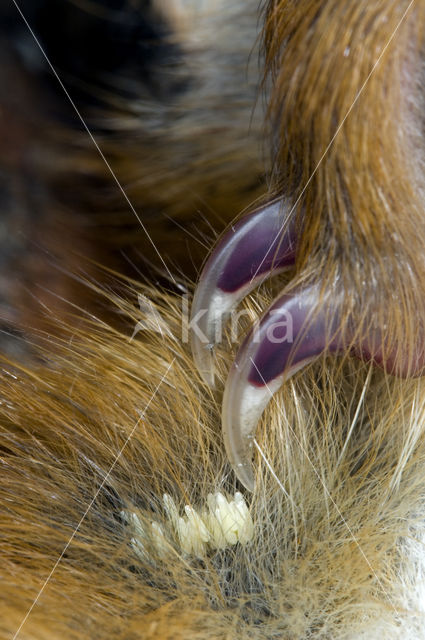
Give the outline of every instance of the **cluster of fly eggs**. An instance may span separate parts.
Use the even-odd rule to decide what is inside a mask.
[[[224,549],[237,544],[246,544],[253,538],[254,526],[249,510],[241,493],[237,492],[233,499],[229,500],[221,493],[209,494],[207,500],[207,507],[197,510],[187,504],[184,508],[184,514],[180,514],[173,498],[166,494],[162,497],[166,517],[165,522],[162,526],[156,521],[147,522],[134,511],[123,511],[121,515],[130,528],[131,534],[131,544],[136,554],[143,560],[151,558],[153,552],[161,558],[165,558],[168,553],[176,547],[185,554],[200,557],[205,556],[208,550]]]

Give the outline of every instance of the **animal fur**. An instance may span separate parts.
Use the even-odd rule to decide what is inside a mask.
[[[20,227],[41,236],[23,246],[22,253],[30,251],[45,265],[47,258],[38,247],[62,262],[78,246],[81,256],[124,269],[118,254],[124,250],[146,270],[150,263],[194,278],[210,247],[215,231],[221,231],[239,212],[265,193],[264,177],[267,161],[263,140],[264,117],[259,87],[261,77],[258,58],[260,27],[257,0],[242,3],[212,2],[165,2],[142,0],[117,3],[94,0],[23,0],[18,3],[50,61],[58,73],[133,206],[132,211],[15,7],[0,8],[4,59],[2,78],[6,90],[0,93],[3,118],[0,122],[0,131],[7,133],[3,163],[6,175],[21,175],[27,179],[18,188],[27,195],[19,209],[26,214]],[[68,290],[67,299],[77,300],[74,290]],[[20,135],[9,133],[12,121]],[[32,210],[42,211],[35,220]],[[50,288],[59,291],[61,283]],[[73,241],[64,240],[72,233]],[[142,230],[137,218],[146,226]]]
[[[226,342],[217,357],[220,379],[217,393],[206,388],[194,368],[182,322],[182,297],[133,283],[130,287],[153,302],[143,316],[135,305],[91,287],[91,295],[116,309],[121,324],[69,317],[61,338],[38,337],[39,363],[30,367],[3,356],[1,384],[0,518],[2,591],[0,621],[1,637],[37,638],[244,639],[331,640],[425,639],[425,435],[425,380],[399,380],[354,359],[325,356],[285,385],[264,416],[257,435],[264,458],[256,451],[256,493],[244,496],[253,522],[252,537],[218,549],[211,543],[186,547],[162,496],[170,496],[180,517],[206,513],[209,494],[222,493],[230,503],[239,487],[225,456],[220,429],[220,390],[237,345]],[[343,322],[354,317],[362,335],[373,327],[413,363],[423,319],[423,146],[422,137],[423,9],[415,3],[390,42],[408,2],[305,2],[269,1],[265,15],[264,54],[267,69],[273,156],[270,195],[285,193],[296,207],[300,245],[296,268],[278,286],[320,279],[324,296],[343,306]],[[191,218],[204,200],[223,213],[226,201],[241,208],[261,192],[244,190],[260,174],[258,156],[245,153],[241,138],[256,97],[232,91],[256,41],[256,4],[182,3],[173,12],[163,3],[154,5],[173,25],[174,42],[187,43],[187,75],[200,81],[171,101],[114,99],[116,111],[97,107],[105,135],[100,141],[116,161],[132,199],[153,211]],[[43,164],[40,181],[48,186],[49,201],[56,183],[61,197],[68,159],[75,168],[74,132],[67,139],[52,137],[70,152],[60,167]],[[254,294],[246,304],[252,322],[271,300],[270,290]],[[80,137],[75,145],[104,187],[104,170]],[[215,44],[216,25],[231,23],[245,27],[241,39],[226,34]],[[325,157],[321,158],[371,71],[373,72]],[[225,106],[247,117],[223,116]],[[262,125],[254,125],[256,147]],[[183,109],[181,130],[174,120]],[[10,170],[14,176],[21,167],[18,161]],[[99,203],[108,202],[102,188]],[[156,130],[154,115],[163,117]],[[210,195],[211,182],[220,195]]]
[[[207,494],[220,491],[231,499],[238,487],[224,453],[220,425],[219,397],[204,387],[195,371],[187,345],[181,343],[181,315],[176,299],[145,290],[160,316],[162,332],[152,330],[159,316],[144,320],[146,328],[131,342],[128,334],[93,323],[58,345],[53,367],[27,370],[2,361],[1,551],[2,561],[1,637],[13,637],[43,586],[39,599],[20,630],[19,638],[211,638],[366,639],[424,638],[425,528],[424,524],[425,400],[424,380],[398,381],[355,361],[341,362],[326,358],[287,385],[271,407],[258,431],[259,443],[274,473],[256,455],[257,481],[255,494],[245,496],[254,525],[252,541],[218,550],[209,546],[203,555],[185,552],[164,507],[163,494],[170,495],[182,517],[187,504],[200,513],[207,505]],[[157,522],[166,538],[165,551],[158,551],[157,534],[142,536],[143,554],[137,552],[137,533],[128,523],[126,514],[137,513],[147,532]],[[130,326],[141,320],[138,312],[129,307]],[[222,352],[220,360],[222,376],[231,356]],[[253,318],[256,313],[251,300],[248,307]]]
[[[355,325],[357,337],[367,335],[383,342],[384,358],[395,352],[412,369],[423,354],[425,263],[423,259],[424,199],[424,108],[423,95],[425,11],[421,4],[395,1],[375,2],[288,2],[284,0],[268,3],[265,28],[266,66],[270,74],[271,86],[270,111],[276,143],[275,178],[277,191],[283,190],[291,198],[298,223],[297,281],[320,283],[324,304],[340,309],[342,330],[350,323]]]

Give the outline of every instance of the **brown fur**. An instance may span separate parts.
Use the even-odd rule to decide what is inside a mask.
[[[300,227],[297,269],[300,279],[319,282],[331,305],[340,305],[347,320],[354,315],[358,333],[363,334],[385,327],[384,334],[388,351],[397,350],[414,365],[417,335],[423,336],[425,265],[423,258],[424,235],[424,146],[423,142],[424,112],[423,94],[425,13],[421,3],[414,3],[403,19],[410,2],[389,0],[383,3],[322,1],[306,2],[269,2],[265,31],[266,62],[271,82],[270,112],[278,147],[275,175],[277,188],[290,195]]]
[[[20,314],[17,321],[27,326],[29,316],[36,327],[46,307],[57,315],[64,311],[60,297],[86,308],[94,302],[65,273],[75,274],[79,260],[89,278],[99,277],[86,258],[134,276],[129,261],[152,279],[159,277],[154,269],[194,279],[215,237],[238,213],[265,194],[264,174],[268,160],[263,147],[263,124],[258,47],[261,28],[256,0],[240,5],[217,0],[212,3],[152,3],[152,9],[166,24],[165,46],[179,46],[178,63],[155,62],[152,81],[146,83],[129,77],[125,70],[109,79],[107,88],[100,86],[97,76],[86,82],[61,68],[58,50],[50,51],[41,35],[41,43],[131,203],[127,201],[34,42],[31,63],[23,64],[5,37],[1,48],[3,62],[0,72],[0,171],[4,171],[6,185],[20,180],[5,211],[6,236],[19,237],[19,250],[11,254],[5,266],[7,273],[19,271],[20,278],[0,292]],[[57,20],[74,19],[77,34],[79,25],[95,11],[102,17],[101,25],[104,29],[117,17],[100,2],[58,0],[63,9]],[[64,40],[63,47],[78,54],[83,47],[76,35],[73,41]],[[47,78],[33,73],[34,59],[45,69]],[[143,20],[144,0],[128,3],[128,9],[136,6]],[[105,57],[114,44],[99,42]]]
[[[201,509],[209,492],[220,491],[233,496],[236,480],[224,456],[217,399],[199,380],[185,345],[181,344],[180,312],[175,300],[144,291],[156,304],[170,335],[145,330],[136,342],[104,326],[88,326],[63,344],[52,368],[27,371],[3,362],[2,395],[1,513],[2,561],[1,637],[12,637],[47,578],[48,582],[20,632],[19,638],[208,638],[221,639],[281,637],[291,639],[422,638],[424,630],[423,575],[424,570],[423,469],[425,457],[423,380],[402,383],[354,362],[323,361],[287,386],[269,411],[259,431],[259,442],[284,491],[257,454],[257,486],[254,496],[246,496],[255,525],[253,541],[221,551],[210,550],[203,559],[183,553],[162,505],[163,492],[172,496],[182,514],[185,503]],[[136,510],[148,527],[153,519],[164,527],[170,546],[167,557],[159,555],[151,540],[142,559],[129,542],[134,534],[121,517],[122,510]],[[131,327],[140,317],[130,308]],[[220,359],[223,373],[228,358]]]
[[[225,456],[220,429],[220,393],[204,388],[182,336],[181,298],[142,288],[163,319],[162,334],[155,330],[158,317],[142,316],[130,303],[109,297],[127,324],[122,332],[101,322],[69,318],[63,339],[44,338],[43,365],[27,368],[3,358],[1,366],[0,539],[1,569],[0,636],[32,639],[83,638],[197,639],[320,640],[416,640],[425,637],[424,379],[399,380],[349,358],[324,357],[285,386],[263,418],[256,437],[273,471],[255,454],[256,491],[246,497],[255,526],[253,540],[218,551],[211,549],[201,558],[185,553],[163,507],[163,493],[171,494],[182,515],[187,504],[201,512],[209,494],[220,490],[230,498],[238,487]],[[296,271],[280,284],[320,280],[325,295],[343,304],[345,318],[354,316],[363,335],[371,322],[412,359],[423,317],[422,94],[423,9],[416,3],[394,38],[297,205],[301,235]],[[278,146],[274,175],[276,192],[289,194],[294,204],[406,9],[407,2],[269,2],[266,14],[265,57],[272,79],[270,113]],[[204,120],[209,99],[206,95],[201,111],[187,107],[183,130],[164,129],[177,142],[173,152],[146,120],[146,148],[115,145],[106,149],[119,159],[132,197],[143,203],[153,199],[177,214],[185,215],[183,200],[201,174],[209,176],[187,204],[190,218],[214,175],[219,189],[220,212],[235,185],[234,205],[242,205],[239,186],[245,184],[243,152],[213,161],[220,139]],[[163,527],[169,549],[164,559],[152,538],[147,538],[145,556],[136,553],[124,512],[137,512],[148,529],[152,520]],[[236,345],[224,344],[218,355],[221,388]],[[252,297],[247,305],[252,320],[271,301],[269,291]],[[153,156],[147,177],[138,173],[146,152]],[[179,144],[196,152],[180,167]],[[131,332],[141,318],[149,328],[130,341]],[[123,122],[121,104],[112,120],[136,127],[138,117]],[[198,155],[204,135],[214,138],[205,155]],[[229,165],[237,166],[237,182],[226,181]],[[167,204],[162,204],[162,176],[167,176]],[[233,118],[228,136],[240,135]],[[188,23],[178,14],[173,17],[183,30]],[[203,134],[195,138],[198,112]],[[100,166],[92,155],[94,174]]]

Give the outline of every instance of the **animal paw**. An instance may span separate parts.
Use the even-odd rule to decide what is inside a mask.
[[[258,421],[272,397],[293,374],[325,353],[350,354],[383,369],[389,374],[405,377],[420,375],[425,367],[424,341],[418,340],[418,348],[408,356],[388,340],[377,310],[366,310],[366,319],[361,328],[355,317],[347,317],[344,301],[344,292],[327,290],[318,279],[302,286],[290,284],[266,311],[261,319],[251,330],[242,344],[228,375],[222,405],[222,423],[224,442],[229,460],[239,480],[249,490],[253,490],[255,484],[252,463],[252,447]],[[196,365],[209,386],[214,386],[214,368],[213,351],[221,333],[222,326],[238,303],[265,279],[294,266],[296,255],[296,228],[288,206],[282,199],[264,207],[242,219],[225,234],[205,266],[195,293],[191,315],[192,349]]]

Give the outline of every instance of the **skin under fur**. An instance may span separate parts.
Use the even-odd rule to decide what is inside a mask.
[[[124,298],[106,297],[92,286],[90,294],[116,310],[121,324],[69,317],[60,338],[38,336],[40,364],[30,367],[2,356],[0,486],[1,638],[39,639],[134,638],[145,640],[249,640],[368,640],[425,639],[425,379],[400,380],[355,359],[325,355],[286,384],[267,409],[257,433],[255,493],[243,493],[254,527],[248,540],[235,525],[235,541],[218,549],[207,541],[189,546],[177,526],[191,527],[191,540],[197,539],[196,514],[204,519],[210,494],[222,493],[230,504],[240,487],[225,456],[220,425],[221,389],[236,347],[229,339],[219,348],[217,392],[207,388],[194,367],[182,324],[182,298],[130,282],[127,292],[142,293],[154,305],[143,314]],[[374,313],[375,329],[410,362],[414,361],[424,315],[422,94],[424,10],[416,3],[389,42],[409,2],[276,1],[266,4],[263,50],[267,69],[273,156],[270,195],[285,193],[293,202],[300,244],[295,269],[277,283],[277,287],[320,281],[324,300],[342,306],[342,323],[355,318],[360,334],[369,333]],[[220,24],[230,19],[222,3],[182,3],[171,12],[164,2],[154,6],[172,22],[176,41],[187,43],[189,76],[197,78],[198,68],[209,70],[217,107],[208,92],[191,90],[176,99],[183,111],[181,129],[174,123],[176,106],[134,100],[126,120],[120,96],[116,113],[101,111],[113,133],[101,141],[119,164],[131,197],[154,208],[170,207],[173,216],[192,216],[213,182],[219,190],[216,201],[241,207],[258,196],[244,189],[265,168],[253,152],[245,174],[244,152],[236,143],[246,126],[234,115],[224,116],[224,105],[239,113],[231,86],[256,43],[255,20],[250,19],[243,45],[225,33],[217,59],[210,53]],[[261,290],[244,303],[252,322],[271,301],[272,290]],[[382,52],[383,56],[323,160],[322,156]],[[247,5],[236,3],[232,20],[249,14]],[[170,516],[164,494],[172,498],[181,521]],[[199,189],[185,210],[181,199],[192,191],[192,179]],[[248,117],[252,107],[244,96],[242,112]],[[142,321],[144,328],[131,340],[132,330]],[[158,132],[151,116],[163,115]],[[101,169],[93,156],[93,176]],[[229,179],[229,166],[241,180]],[[146,174],[139,169],[150,155]],[[193,54],[200,46],[206,59]],[[123,129],[131,134],[123,146]]]

